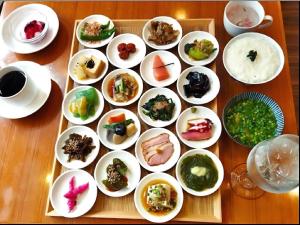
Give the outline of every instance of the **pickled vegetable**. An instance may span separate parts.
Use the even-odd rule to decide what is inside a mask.
[[[94,115],[96,111],[96,108],[99,103],[98,95],[95,89],[91,88],[86,90],[80,91],[75,94],[75,99],[69,103],[69,110],[73,115],[75,117],[79,117],[83,120],[85,120]]]
[[[184,50],[186,54],[188,54],[191,59],[198,60],[203,60],[209,58],[209,57],[216,49],[211,41],[207,40],[208,39],[204,39],[200,41],[196,40],[195,39],[193,43],[188,43],[184,46]]]

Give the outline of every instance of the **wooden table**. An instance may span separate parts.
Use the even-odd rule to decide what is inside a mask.
[[[42,51],[28,55],[20,55],[9,52],[0,45],[0,66],[20,60],[28,60],[42,64],[51,71],[53,81],[51,94],[45,105],[36,113],[26,118],[17,120],[0,119],[0,222],[21,223],[112,223],[120,222],[125,223],[134,222],[131,220],[93,219],[81,218],[72,220],[61,218],[44,217],[48,192],[54,149],[61,110],[64,89],[74,20],[83,18],[91,14],[104,14],[113,19],[139,19],[150,18],[160,15],[166,15],[178,18],[216,18],[216,37],[220,44],[221,50],[230,39],[223,26],[223,12],[226,2],[88,2],[43,2],[55,10],[60,20],[60,27],[58,35],[52,44]],[[236,144],[223,132],[220,141],[220,156],[225,169],[225,177],[222,187],[222,210],[224,223],[299,223],[299,200],[298,191],[280,195],[266,193],[263,197],[252,201],[243,199],[237,196],[231,191],[229,183],[229,173],[234,166],[246,161],[249,150]],[[217,71],[221,84],[221,90],[218,96],[219,116],[221,116],[224,105],[232,96],[244,91],[258,91],[274,98],[281,107],[285,116],[285,126],[284,133],[298,133],[297,129],[288,61],[286,56],[285,66],[279,77],[265,85],[247,86],[237,83],[229,77],[222,64],[222,50],[220,51],[217,61]],[[272,15],[274,19],[273,25],[262,32],[270,36],[278,42],[287,56],[284,29],[282,19],[280,2],[263,2],[266,13]],[[4,2],[1,20],[17,7],[27,3],[21,2]],[[138,223],[147,221],[133,221]]]

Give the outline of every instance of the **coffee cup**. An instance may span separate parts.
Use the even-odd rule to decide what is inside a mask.
[[[27,85],[27,81],[28,81],[26,73],[19,68],[15,66],[7,66],[0,69],[0,98],[3,99],[12,99],[22,94],[22,93],[25,89]]]
[[[257,1],[229,1],[226,6],[224,10],[224,16],[223,18],[224,26],[229,35],[234,36],[241,34],[241,33],[250,32],[256,29],[260,29],[265,28],[269,26],[273,23],[273,19],[271,15],[266,15],[263,6]]]

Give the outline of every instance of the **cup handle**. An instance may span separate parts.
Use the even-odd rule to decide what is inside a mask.
[[[265,15],[263,21],[263,23],[258,26],[258,29],[262,29],[270,26],[271,24],[272,26],[273,21],[273,17],[269,15]]]

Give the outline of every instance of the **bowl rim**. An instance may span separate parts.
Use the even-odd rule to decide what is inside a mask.
[[[85,125],[90,124],[95,121],[100,117],[103,112],[105,103],[104,100],[102,93],[96,88],[92,86],[88,85],[80,85],[76,87],[75,87],[65,94],[61,105],[62,111],[63,116],[71,123],[74,125]],[[76,92],[80,90],[86,90],[90,88],[94,88],[98,96],[99,101],[98,105],[98,109],[96,110],[95,115],[92,116],[85,120],[76,120],[74,116],[70,115],[69,117],[66,109],[65,111],[65,105],[70,103],[71,97],[69,96],[73,95],[74,98],[76,93]],[[69,101],[66,100],[69,99]]]
[[[285,64],[285,56],[281,47],[274,39],[264,34],[256,32],[246,32],[241,34],[240,34],[230,39],[225,46],[223,50],[222,59],[223,65],[226,71],[230,76],[230,77],[239,82],[243,84],[250,85],[264,84],[273,80],[280,75],[281,72]],[[238,79],[231,73],[226,64],[225,56],[229,46],[235,41],[241,38],[246,37],[244,36],[248,37],[252,36],[260,37],[267,41],[268,42],[275,48],[277,53],[280,60],[280,64],[276,71],[275,72],[269,79],[259,82],[246,82]]]
[[[137,114],[144,123],[148,125],[152,128],[164,128],[169,126],[177,121],[181,113],[182,109],[182,104],[180,98],[177,93],[169,88],[165,87],[152,87],[143,93],[139,99],[137,107],[138,107],[137,112]],[[142,108],[142,100],[147,97],[148,94],[156,91],[157,95],[163,92],[163,91],[168,92],[174,94],[174,97],[178,99],[175,100],[173,98],[175,105],[178,109],[176,109],[174,110],[172,119],[168,121],[163,121],[159,120],[155,121],[153,120],[150,122],[147,121],[146,116],[147,115],[144,115],[141,108]],[[151,123],[152,121],[156,123],[152,124]],[[170,96],[166,96],[166,97],[171,98]],[[148,100],[147,103],[150,99],[148,96]],[[160,124],[163,123],[162,125]],[[176,100],[176,104],[175,102]]]
[[[183,190],[192,195],[195,196],[201,197],[210,195],[217,191],[221,186],[224,179],[224,167],[220,159],[216,154],[209,150],[202,148],[197,148],[195,149],[191,149],[187,151],[183,154],[182,155],[177,162],[175,170],[176,178]],[[181,182],[180,166],[182,162],[182,160],[190,155],[197,155],[195,154],[206,155],[212,159],[218,171],[218,179],[214,186],[211,188],[206,189],[202,191],[196,191],[188,187],[183,183],[185,182]]]
[[[66,129],[58,136],[56,141],[55,144],[55,156],[57,160],[58,160],[60,164],[70,170],[75,169],[81,169],[85,168],[94,162],[97,157],[99,154],[101,146],[97,133],[94,130],[87,126],[79,125],[75,125]],[[62,139],[67,133],[76,132],[74,131],[79,130],[83,131],[84,130],[86,135],[91,136],[92,133],[94,137],[90,137],[93,139],[93,145],[95,145],[95,149],[92,150],[97,152],[95,154],[93,157],[92,156],[90,161],[89,163],[87,159],[86,162],[82,162],[82,165],[80,166],[70,166],[69,162],[63,161],[63,158],[60,157],[59,150],[59,143],[64,141]],[[91,153],[90,154],[85,157],[88,158],[88,157]]]
[[[106,74],[102,82],[101,87],[102,94],[104,98],[108,103],[113,105],[117,107],[123,107],[131,105],[139,100],[144,90],[144,86],[143,81],[140,75],[135,71],[129,68],[124,69],[120,68],[115,69]],[[137,93],[135,97],[130,100],[126,102],[117,102],[112,99],[108,94],[106,89],[108,88],[103,86],[109,82],[108,78],[109,79],[111,79],[115,77],[118,73],[127,73],[131,76],[134,77],[139,86],[138,92]]]
[[[218,41],[214,35],[210,33],[205,31],[201,31],[197,30],[198,31],[193,31],[189,32],[183,36],[178,44],[177,50],[178,52],[178,54],[182,61],[191,66],[206,66],[210,64],[214,61],[215,61],[219,54],[220,50],[220,46]],[[197,36],[203,35],[207,35],[210,37],[210,41],[217,43],[217,46],[213,46],[217,48],[215,56],[210,56],[206,59],[204,59],[208,61],[206,63],[202,61],[202,63],[201,64],[201,60],[195,61],[195,62],[191,60],[187,60],[184,56],[180,50],[180,48],[187,37],[191,36],[192,35],[199,35]]]
[[[272,111],[273,112],[276,119],[277,128],[276,129],[276,134],[273,136],[276,137],[282,134],[284,127],[284,115],[282,110],[276,101],[270,97],[262,93],[258,92],[243,92],[241,93],[236,95],[227,101],[223,109],[222,114],[222,122],[224,129],[231,140],[232,140],[236,143],[241,145],[247,148],[252,148],[257,144],[251,145],[247,145],[239,141],[233,137],[227,129],[225,121],[225,114],[229,108],[230,107],[239,101],[245,99],[252,99],[259,100],[266,104]],[[265,99],[272,103],[278,109],[280,114],[279,115],[282,122],[280,125],[279,123],[272,107],[262,99]]]
[[[100,141],[100,143],[108,149],[112,150],[113,151],[125,151],[133,146],[137,141],[140,136],[142,128],[141,125],[141,123],[136,113],[133,112],[128,109],[119,107],[109,110],[104,114],[103,114],[99,120],[96,127],[96,132]],[[103,140],[100,133],[101,125],[106,122],[105,119],[111,114],[115,113],[116,112],[122,112],[126,115],[127,114],[129,114],[136,118],[135,119],[131,118],[135,123],[137,130],[135,134],[131,137],[135,137],[133,138],[132,138],[131,142],[128,142],[128,140],[126,140],[120,144],[118,144],[110,143],[109,140]],[[125,144],[123,143],[127,141],[127,143]],[[133,136],[137,135],[136,136],[136,137]]]
[[[76,28],[75,34],[78,41],[81,45],[85,47],[90,49],[91,48],[100,48],[107,45],[113,38],[115,36],[116,32],[116,31],[109,37],[106,39],[98,41],[100,42],[95,44],[90,44],[86,41],[81,40],[79,35],[81,27],[82,27],[83,23],[87,21],[88,19],[96,17],[101,17],[110,21],[110,26],[113,25],[111,26],[115,27],[113,20],[105,15],[101,14],[93,14],[88,16],[87,16],[82,19],[81,20],[78,24]]]
[[[211,69],[207,67],[203,66],[191,66],[182,71],[178,79],[177,80],[176,85],[177,91],[180,97],[185,101],[190,104],[197,106],[204,105],[214,100],[218,95],[220,91],[220,80],[217,74]],[[193,72],[191,71],[196,70],[196,72],[199,72],[200,70],[204,73],[208,76],[209,80],[213,80],[215,81],[213,87],[210,82],[210,89],[214,89],[215,94],[210,96],[214,96],[213,98],[209,98],[209,100],[200,102],[200,100],[208,93],[204,93],[206,94],[200,98],[198,102],[196,102],[198,99],[189,98],[184,95],[185,94],[180,91],[180,82],[184,82],[180,80],[184,79],[183,76],[184,74],[188,72]]]
[[[156,223],[164,223],[169,221],[173,219],[180,213],[183,206],[184,200],[184,194],[181,186],[177,179],[173,176],[168,173],[162,172],[153,172],[155,173],[150,173],[141,178],[134,192],[133,199],[135,207],[139,214],[145,219],[151,222]],[[168,214],[161,216],[153,216],[148,214],[143,211],[146,209],[140,209],[142,208],[138,207],[141,200],[139,196],[138,196],[140,189],[144,187],[146,185],[152,180],[158,180],[156,179],[161,179],[166,181],[172,185],[176,190],[177,194],[179,200],[176,202],[180,203],[175,205],[177,206]],[[171,217],[170,215],[173,211],[173,215]],[[145,184],[143,186],[143,183],[147,183]]]
[[[143,28],[142,31],[142,38],[148,47],[149,47],[156,50],[168,50],[173,48],[177,45],[178,45],[181,39],[182,39],[183,31],[182,27],[178,20],[173,17],[169,16],[158,16],[150,19],[145,23]],[[157,45],[152,43],[147,40],[148,37],[145,36],[145,32],[149,25],[152,21],[156,21],[159,20],[163,21],[167,20],[170,20],[174,22],[171,25],[177,24],[179,29],[179,34],[176,41],[173,42],[169,44],[163,45]]]
[[[109,67],[109,63],[107,58],[105,54],[99,50],[97,49],[87,48],[85,48],[80,50],[74,54],[72,56],[69,60],[68,65],[68,69],[67,67],[68,73],[73,81],[78,84],[83,85],[89,85],[94,84],[103,79],[107,74],[108,69]],[[79,56],[82,55],[89,55],[89,53],[93,53],[96,54],[92,56],[98,55],[97,56],[101,55],[102,58],[106,60],[102,60],[105,64],[104,68],[101,74],[96,78],[90,78],[83,80],[79,80],[76,76],[72,70],[75,67],[71,67],[71,65],[74,61],[75,65],[76,63],[74,60],[77,58],[79,59]]]
[[[146,45],[143,39],[139,36],[135,34],[131,33],[121,33],[123,34],[119,34],[113,37],[111,41],[107,45],[105,54],[108,60],[114,67],[122,69],[128,69],[133,68],[136,66],[138,66],[145,57],[147,53],[147,50]],[[111,47],[112,44],[117,40],[118,40],[123,37],[127,37],[125,36],[129,37],[136,38],[136,40],[140,40],[142,42],[139,42],[144,44],[139,46],[142,46],[143,57],[140,57],[142,58],[138,60],[133,63],[132,64],[132,65],[124,67],[120,67],[118,64],[118,62],[114,61],[110,56],[109,51]],[[136,46],[138,45],[135,42]]]
[[[106,153],[97,161],[97,162],[95,166],[94,171],[92,175],[94,179],[98,189],[100,192],[107,196],[115,198],[122,197],[130,194],[135,190],[139,183],[141,179],[141,167],[137,159],[134,155],[127,151],[123,151],[119,152],[115,151],[110,151]],[[130,187],[127,191],[121,192],[120,192],[122,189],[118,191],[114,192],[107,190],[105,190],[101,184],[101,181],[97,176],[101,167],[101,163],[107,159],[113,158],[116,154],[123,154],[135,161],[131,162],[134,164],[138,165],[138,166],[135,171],[136,175],[138,179],[136,183]],[[125,163],[123,157],[125,156],[121,155],[117,157],[120,159]],[[111,161],[110,165],[113,162]]]

